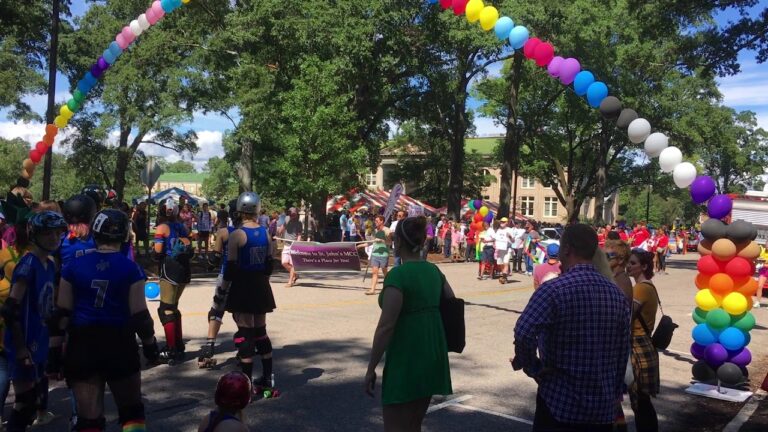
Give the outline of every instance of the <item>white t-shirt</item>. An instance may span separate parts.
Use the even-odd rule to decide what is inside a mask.
[[[492,242],[495,238],[495,233],[494,229],[489,227],[485,232],[483,238],[483,240],[490,241]],[[488,246],[492,246],[493,244],[494,243],[483,242],[483,247]]]
[[[511,231],[510,237],[513,239],[511,248],[516,249],[521,249],[524,245],[525,229],[516,227],[514,228],[509,228]]]
[[[511,233],[509,228],[500,228],[495,231],[494,238],[494,248],[497,250],[504,250],[508,249],[511,237]]]

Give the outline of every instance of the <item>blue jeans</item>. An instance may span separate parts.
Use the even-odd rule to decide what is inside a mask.
[[[444,252],[444,257],[447,258],[451,257],[451,239],[449,238],[445,238],[444,241],[444,247],[443,254]]]
[[[394,267],[398,266],[402,264],[402,260],[401,257],[397,256],[394,256],[394,263],[393,267]]]
[[[0,418],[5,418],[3,408],[4,408],[6,399],[9,392],[10,386],[9,372],[8,367],[8,363],[7,358],[5,353],[0,353]]]
[[[526,270],[526,272],[531,273],[533,272],[533,261],[529,255],[527,253],[525,256]]]

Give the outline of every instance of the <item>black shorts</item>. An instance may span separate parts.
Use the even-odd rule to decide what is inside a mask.
[[[198,231],[198,240],[208,240],[210,236],[211,232],[209,231]]]
[[[107,381],[124,379],[140,371],[141,365],[135,333],[127,328],[122,328],[98,326],[88,326],[86,327],[74,327],[69,331],[64,356],[64,365],[63,369],[65,377],[72,380],[84,380],[94,377],[99,377]]]
[[[240,313],[263,314],[271,312],[276,308],[274,297],[269,280],[269,276],[262,272],[256,272],[238,271],[234,281],[233,280],[229,290],[226,306],[226,311],[232,313]]]

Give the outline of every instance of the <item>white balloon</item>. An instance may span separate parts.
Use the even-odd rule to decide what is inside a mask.
[[[675,146],[665,148],[660,152],[659,157],[659,163],[663,172],[668,173],[673,172],[676,166],[680,164],[683,156],[681,151]],[[647,147],[648,140],[646,140],[646,145]]]
[[[651,158],[658,157],[663,150],[668,147],[668,137],[662,133],[657,132],[650,135],[645,139],[645,143],[644,148],[646,154]]]
[[[631,122],[628,128],[628,135],[631,142],[638,144],[644,141],[648,137],[651,132],[651,125],[647,120],[642,118],[638,118]]]
[[[673,174],[673,178],[676,185],[680,188],[686,188],[692,184],[695,179],[697,175],[696,167],[692,164],[688,162],[684,162],[677,165],[674,169]]]
[[[141,14],[138,18],[137,20],[142,31],[146,31],[151,25],[148,20],[146,16],[146,14]]]
[[[139,20],[134,20],[130,22],[129,26],[132,33],[137,37],[141,35],[143,31],[138,21]]]

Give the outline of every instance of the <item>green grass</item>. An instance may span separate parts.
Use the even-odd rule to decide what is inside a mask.
[[[163,182],[186,183],[202,183],[204,179],[208,177],[208,173],[165,173],[160,176],[158,181]]]
[[[468,153],[474,150],[481,154],[488,155],[493,153],[494,149],[503,138],[497,138],[467,138],[465,141],[465,148]]]

